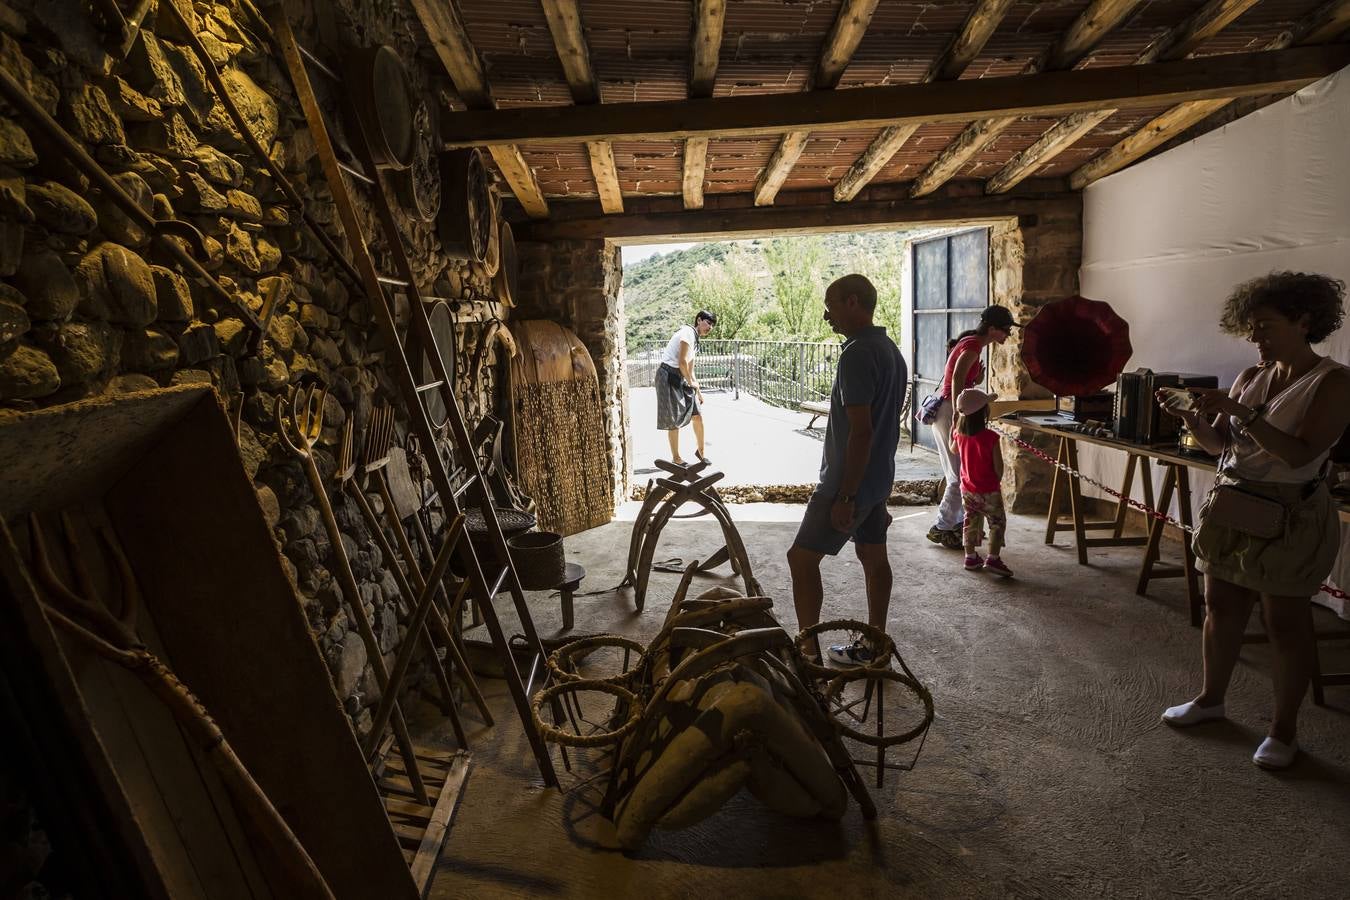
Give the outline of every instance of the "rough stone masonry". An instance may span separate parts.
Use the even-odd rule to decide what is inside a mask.
[[[357,286],[347,283],[236,131],[165,3],[174,3],[206,49],[252,132],[300,192],[311,214],[343,245],[330,192],[288,78],[252,3],[166,0],[148,18],[124,59],[116,55],[90,4],[81,0],[13,0],[0,4],[0,62],[148,213],[188,221],[205,235],[218,281],[256,313],[268,288],[278,288],[282,300],[260,354],[249,352],[249,330],[239,314],[151,251],[149,235],[115,207],[13,110],[0,110],[0,412],[166,385],[210,382],[227,402],[242,400],[240,452],[303,600],[310,625],[358,733],[365,732],[379,694],[365,647],[354,631],[330,569],[330,543],[302,471],[276,444],[271,404],[292,385],[311,376],[330,386],[319,458],[325,476],[333,470],[337,429],[353,416],[358,442],[373,406],[398,402],[368,307]],[[443,253],[434,225],[406,216],[400,221],[423,292],[458,303],[456,360],[471,359],[484,322],[505,313],[493,301],[485,273]],[[406,62],[416,91],[436,99],[444,86],[417,56],[420,28],[403,4],[339,0],[329,6],[336,33],[353,42],[391,44]],[[395,584],[352,499],[340,494],[333,498],[364,602],[389,663],[403,637]],[[460,396],[470,425],[501,404],[494,346],[476,394]],[[301,41],[337,59],[338,48],[324,45],[312,2],[295,22]],[[360,190],[353,191],[368,235],[377,234],[373,210]],[[331,122],[339,122],[329,84],[316,81]]]

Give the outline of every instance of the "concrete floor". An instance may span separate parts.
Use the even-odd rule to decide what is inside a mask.
[[[915,770],[891,773],[874,795],[881,815],[865,823],[854,804],[839,824],[780,817],[742,791],[720,813],[685,831],[655,832],[639,853],[614,851],[607,824],[592,808],[594,792],[564,773],[564,792],[543,788],[500,680],[485,680],[499,725],[473,733],[473,766],[431,892],[431,897],[1004,897],[1161,896],[1345,897],[1350,810],[1350,687],[1328,688],[1331,709],[1305,705],[1301,721],[1302,759],[1286,774],[1265,773],[1248,761],[1270,720],[1267,648],[1246,647],[1229,696],[1230,720],[1180,732],[1158,723],[1162,708],[1193,696],[1199,679],[1198,631],[1188,626],[1180,581],[1161,581],[1148,598],[1133,594],[1138,548],[1093,551],[1089,567],[1079,567],[1064,535],[1055,547],[1044,546],[1042,520],[1013,516],[1005,557],[1018,576],[1008,582],[961,570],[959,555],[923,540],[932,509],[897,508],[890,549],[897,580],[888,628],[912,669],[934,692],[936,719]],[[786,627],[794,627],[784,554],[800,508],[733,507],[759,577]],[[667,609],[678,576],[656,573],[646,612],[635,614],[628,591],[577,598],[577,632],[615,631],[650,639]],[[618,521],[567,539],[567,554],[590,569],[584,589],[599,590],[620,581],[631,524]],[[861,615],[861,572],[856,559],[845,555],[826,562],[827,617]],[[656,556],[705,557],[720,544],[711,522],[672,522]],[[542,635],[558,627],[557,598],[535,593],[530,601]],[[423,709],[418,722],[427,735],[451,743],[449,727]],[[1350,645],[1322,653],[1326,669],[1350,669]],[[1318,609],[1319,625],[1334,625],[1331,615]]]
[[[753,486],[814,484],[818,478],[826,420],[821,416],[809,430],[812,414],[773,406],[743,392],[738,399],[728,392],[707,392],[702,415],[705,421],[706,452],[718,471],[725,473],[721,486]],[[639,485],[660,471],[651,463],[656,458],[669,459],[671,455],[666,432],[656,430],[656,390],[649,387],[631,389],[629,400],[634,483]],[[942,479],[942,473],[936,455],[922,446],[912,450],[904,434],[896,457],[898,482]],[[680,434],[682,456],[692,461],[695,446],[692,428],[686,427]]]

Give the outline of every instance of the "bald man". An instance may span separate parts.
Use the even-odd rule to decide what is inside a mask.
[[[823,596],[820,565],[824,555],[835,556],[851,538],[865,575],[869,625],[885,630],[893,574],[887,556],[886,535],[891,519],[885,508],[893,486],[899,433],[899,412],[908,378],[906,363],[885,328],[872,323],[878,294],[866,277],[852,273],[833,282],[826,290],[824,319],[844,338],[832,391],[819,480],[788,556],[799,628],[819,623]],[[829,659],[844,666],[864,665],[872,661],[873,649],[863,638],[851,644],[829,647]],[[813,656],[819,651],[813,646],[803,650]]]

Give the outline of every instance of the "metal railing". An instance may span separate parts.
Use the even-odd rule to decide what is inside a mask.
[[[742,390],[772,405],[793,409],[808,401],[828,401],[841,344],[832,342],[810,342],[706,339],[701,342],[694,364],[696,377],[705,390],[726,390],[738,396]],[[665,348],[666,342],[654,342],[628,348],[629,383],[634,386],[651,384]]]

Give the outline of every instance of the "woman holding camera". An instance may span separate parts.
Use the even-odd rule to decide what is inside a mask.
[[[1256,343],[1261,362],[1241,373],[1230,390],[1189,389],[1196,401],[1191,409],[1177,409],[1175,397],[1159,391],[1164,410],[1180,417],[1205,449],[1219,457],[1216,485],[1202,506],[1193,548],[1205,578],[1206,619],[1203,630],[1204,683],[1197,698],[1164,711],[1162,721],[1178,727],[1224,718],[1226,692],[1253,604],[1259,599],[1273,651],[1274,715],[1268,734],[1252,758],[1257,765],[1277,770],[1291,765],[1297,753],[1297,717],[1317,655],[1308,603],[1333,566],[1339,546],[1339,522],[1323,476],[1329,453],[1350,423],[1350,369],[1312,350],[1342,325],[1345,284],[1326,276],[1281,271],[1239,285],[1227,302],[1221,320],[1221,330]]]

